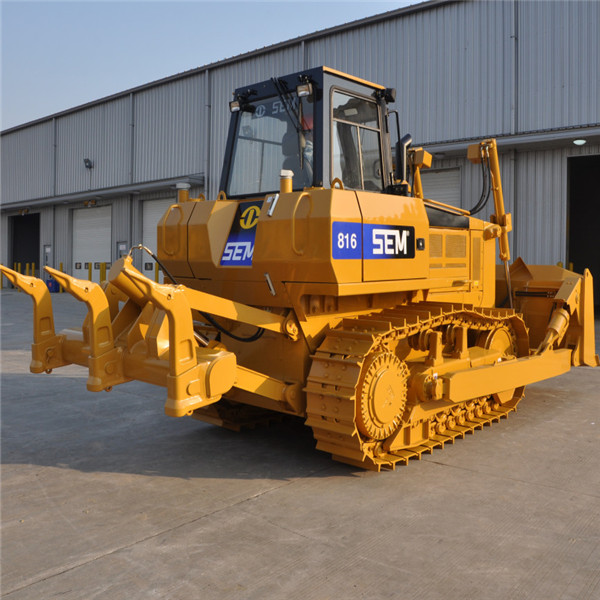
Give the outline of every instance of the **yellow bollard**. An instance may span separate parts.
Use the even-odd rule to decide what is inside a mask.
[[[569,269],[567,270],[573,271],[574,269],[574,267],[573,262],[569,262]]]
[[[61,261],[59,264],[59,270],[64,273],[63,264]],[[59,283],[59,293],[63,293],[64,292],[64,288]]]
[[[90,261],[88,264],[88,280],[91,281],[92,281],[93,271],[93,263]]]
[[[104,282],[106,279],[106,264],[107,263],[103,262],[101,263],[100,264],[100,283]]]
[[[30,275],[29,271],[30,265],[30,263],[26,263],[25,268],[25,275],[28,276]]]
[[[19,262],[17,264],[17,270],[20,275],[22,272],[22,264],[23,263]]]
[[[35,265],[36,265],[34,261],[32,264],[31,271],[31,276],[35,277],[35,270],[36,272]]]
[[[559,267],[563,268],[563,262],[561,261],[559,261],[555,264]]]
[[[159,283],[159,267],[158,263],[155,262],[155,282],[158,283]]]

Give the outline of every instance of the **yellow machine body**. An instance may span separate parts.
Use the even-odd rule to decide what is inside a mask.
[[[419,170],[431,165],[431,156],[421,148],[408,150],[403,166],[412,173],[413,192],[399,169],[393,170],[386,103],[394,100],[390,91],[325,67],[256,86],[256,93],[236,92],[221,192],[216,200],[191,199],[185,189],[158,224],[158,261],[173,283],[157,284],[135,269],[131,255],[115,261],[103,285],[77,279],[51,268],[45,269],[69,292],[89,307],[82,328],[55,333],[50,293],[44,282],[1,266],[2,273],[35,300],[31,372],[39,373],[73,363],[89,368],[88,390],[99,391],[135,379],[167,388],[166,413],[171,416],[188,416],[234,429],[266,419],[275,412],[303,417],[314,433],[318,448],[347,463],[371,469],[391,468],[508,415],[518,405],[526,385],[563,373],[577,365],[599,366],[594,347],[592,280],[588,270],[582,276],[558,267],[526,265],[520,258],[509,266],[511,218],[504,209],[496,143],[488,139],[469,148],[469,160],[487,165],[495,210],[489,222],[425,197]],[[247,194],[234,162],[247,145],[243,173],[249,176],[256,151],[266,161],[273,145],[289,161],[285,140],[276,143],[266,137],[279,124],[297,141],[296,169],[266,176],[272,187],[265,192],[249,182]],[[309,135],[315,140],[311,171],[302,160]],[[309,174],[308,184],[297,181],[300,168]],[[374,131],[380,143],[367,148]],[[502,265],[496,266],[496,238]],[[265,127],[264,115],[277,119]],[[315,125],[306,125],[308,112]]]

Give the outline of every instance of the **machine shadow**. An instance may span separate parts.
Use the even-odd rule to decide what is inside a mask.
[[[63,377],[57,374],[46,376],[2,374],[2,420],[1,461],[3,465],[25,464],[70,469],[86,472],[106,472],[145,475],[150,477],[252,479],[286,480],[301,477],[349,476],[363,471],[332,461],[329,455],[316,450],[312,432],[301,419],[285,416],[275,423],[235,432],[188,418],[175,419],[164,415],[162,408],[164,390],[138,382],[127,384],[108,394],[86,392],[80,378]]]

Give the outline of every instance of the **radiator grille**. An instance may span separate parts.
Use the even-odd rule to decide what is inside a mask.
[[[447,258],[466,258],[466,236],[458,235],[446,235],[446,252],[445,254]]]
[[[430,258],[441,258],[443,254],[443,238],[441,234],[431,234],[429,238],[430,254]]]

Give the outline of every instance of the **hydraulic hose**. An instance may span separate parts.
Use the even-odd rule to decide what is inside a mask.
[[[488,155],[485,160],[485,167],[484,164],[484,159],[481,160],[481,167],[483,182],[481,197],[477,203],[469,212],[471,216],[476,214],[482,210],[487,205],[491,191],[491,169]]]
[[[220,332],[235,340],[248,343],[258,340],[264,333],[264,328],[258,327],[256,332],[252,336],[245,337],[237,335],[228,330],[216,321],[213,315],[199,310],[198,312],[216,329]],[[129,252],[130,256],[133,250],[142,250],[148,253],[156,262],[163,271],[166,276],[171,280],[174,285],[179,285],[175,278],[153,252],[148,248],[141,244],[139,244],[130,248]],[[202,339],[197,340],[203,345],[206,346],[209,340],[195,331],[195,335]]]

